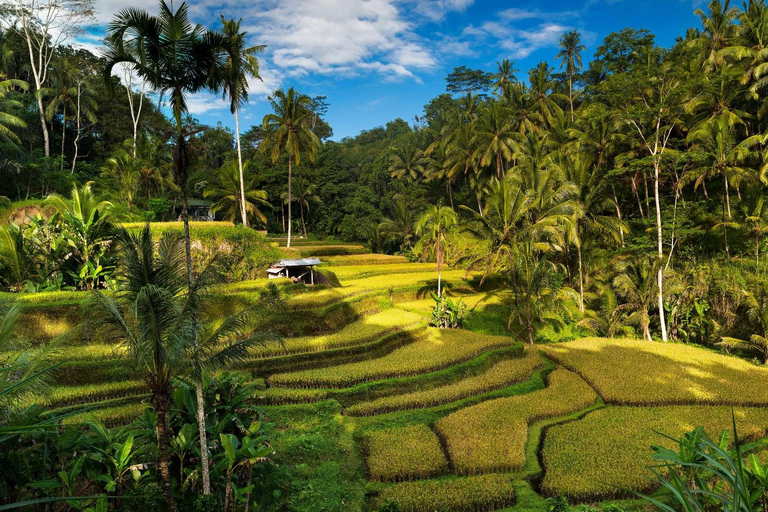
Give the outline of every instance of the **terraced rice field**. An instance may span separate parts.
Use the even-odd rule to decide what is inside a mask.
[[[655,431],[677,436],[701,424],[714,435],[730,425],[730,406],[734,406],[740,434],[756,440],[768,435],[768,392],[768,370],[736,358],[689,346],[632,340],[583,339],[572,342],[529,347],[509,335],[490,335],[468,330],[438,330],[427,326],[437,277],[434,264],[408,264],[404,258],[367,254],[364,247],[297,239],[289,255],[320,256],[341,287],[308,287],[277,281],[285,296],[290,333],[283,343],[257,349],[236,369],[251,373],[260,388],[254,397],[275,424],[273,439],[278,464],[291,469],[301,510],[376,511],[387,502],[397,502],[404,512],[549,510],[543,496],[563,495],[573,502],[598,502],[620,496],[616,486],[649,491],[650,445],[666,443]],[[58,384],[46,396],[29,399],[63,411],[82,403],[94,406],[91,414],[111,425],[126,422],[144,411],[147,389],[124,368],[124,351],[99,339],[98,333],[79,332],[75,340],[62,341],[56,357],[67,361],[57,373]],[[67,292],[24,297],[26,335],[32,344],[56,338],[78,324],[83,294]],[[484,326],[486,307],[505,308],[505,296],[462,270],[446,270],[442,276],[449,294],[465,301],[469,310],[468,326]],[[270,281],[258,279],[215,288],[224,312],[253,303]],[[66,421],[83,421],[83,414]]]

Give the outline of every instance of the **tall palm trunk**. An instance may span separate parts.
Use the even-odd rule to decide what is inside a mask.
[[[658,249],[658,255],[660,262],[657,274],[658,298],[658,304],[662,338],[664,342],[668,341],[665,315],[663,299],[663,266],[661,263],[663,260],[663,235],[659,188],[660,175],[659,162],[654,163],[654,194],[656,210],[657,237]]]
[[[441,277],[443,264],[442,255],[441,244],[439,240],[439,233],[438,236],[438,241],[436,245],[436,258],[438,274],[438,298],[441,298],[442,288],[442,281]]]
[[[61,154],[60,163],[60,172],[63,172],[64,162],[65,141],[66,129],[66,115],[67,111],[66,106],[66,100],[63,105],[62,128]]]
[[[161,480],[161,485],[168,512],[177,512],[176,504],[173,498],[171,486],[171,479],[169,467],[168,451],[169,441],[167,422],[168,398],[157,396],[153,399],[157,415],[157,420],[156,431],[158,442],[158,464]]]
[[[182,215],[184,230],[188,286],[190,294],[193,287],[193,271],[191,253],[191,242],[188,211],[188,197],[186,183],[188,159],[187,147],[183,135],[179,133],[176,155],[177,175],[183,178],[179,184],[182,190]],[[195,368],[197,376],[195,380],[196,396],[197,401],[196,418],[198,425],[198,429],[200,448],[200,456],[203,490],[204,495],[210,494],[210,475],[209,471],[207,437],[205,425],[205,408],[202,386],[202,373],[199,364],[199,360],[195,360]],[[195,329],[193,343],[196,351],[198,344],[198,336],[197,329]]]
[[[288,178],[288,215],[287,238],[287,248],[291,248],[292,216],[291,206],[292,200],[292,155],[289,155]]]
[[[585,309],[584,304],[584,280],[582,260],[581,237],[579,237],[579,242],[577,245],[578,260],[579,274],[579,281],[580,307],[580,311],[583,313]]]
[[[620,223],[620,233],[621,247],[624,248],[625,246],[624,234],[622,226],[622,216],[617,196],[614,185],[612,185],[613,194],[614,198],[615,205],[616,207],[617,217]]]
[[[245,203],[244,175],[243,168],[239,123],[239,108],[235,107],[236,135],[236,139],[238,158],[240,189],[240,206],[242,222],[243,226],[248,227],[248,222]]]

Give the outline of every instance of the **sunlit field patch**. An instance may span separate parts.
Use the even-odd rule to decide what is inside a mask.
[[[339,266],[350,265],[389,264],[406,264],[408,259],[404,256],[398,256],[383,254],[369,254],[365,255],[347,255],[327,256],[323,258],[323,261],[328,263],[334,267],[334,272]]]
[[[577,421],[551,427],[546,433],[543,445],[545,475],[542,486],[545,492],[579,499],[606,498],[621,494],[620,488],[646,490],[651,483],[651,473],[646,467],[653,464],[651,445],[663,445],[669,448],[675,448],[675,442],[664,438],[660,433],[676,438],[702,425],[711,436],[718,436],[723,429],[731,430],[731,408],[726,406],[684,406],[644,407],[616,406],[597,410]],[[759,408],[736,408],[735,413],[739,437],[754,438],[765,436],[768,423],[768,410]]]
[[[384,274],[391,277],[396,274],[419,272],[432,272],[436,274],[436,265],[432,263],[398,263],[394,264],[388,263],[383,263],[379,264],[359,264],[344,266],[331,266],[321,268],[331,271],[341,280],[359,279],[365,277]]]
[[[450,458],[457,473],[464,474],[517,470],[523,467],[526,461],[525,450],[529,424],[538,419],[561,416],[583,409],[593,404],[597,397],[592,389],[576,374],[564,369],[559,369],[551,374],[547,388],[530,394],[492,400],[461,410],[439,420],[434,427],[444,441]]]
[[[403,512],[431,512],[440,511],[463,512],[475,512],[495,510],[512,505],[515,499],[514,491],[511,480],[508,476],[500,475],[483,475],[479,476],[464,477],[401,483],[386,487],[379,495],[378,504],[382,504],[391,501],[398,502]]]
[[[365,441],[368,454],[367,461],[370,480],[393,482],[434,477],[447,472],[448,464],[443,453],[436,435],[425,425],[410,425],[404,427],[372,432],[367,435]]]
[[[768,405],[768,368],[756,366],[744,360],[688,345],[632,340],[618,340],[587,338],[571,342],[542,346],[543,350],[558,362],[582,375],[601,395],[609,403],[640,405],[692,404],[753,405]]]
[[[537,351],[528,349],[526,355],[518,359],[503,360],[495,364],[482,374],[467,378],[453,384],[432,389],[382,398],[353,405],[344,411],[351,416],[368,416],[402,410],[431,407],[459,400],[480,394],[519,382],[529,377],[536,368],[542,366],[543,362]]]
[[[470,359],[487,350],[513,345],[514,341],[510,338],[479,335],[468,331],[428,329],[425,336],[420,337],[412,343],[400,348],[381,358],[318,369],[272,375],[269,380],[271,385],[287,387],[317,387],[340,388],[374,380],[415,375],[444,368]]]
[[[366,317],[356,322],[351,323],[333,334],[285,339],[283,345],[272,343],[265,347],[256,347],[250,350],[252,357],[259,358],[310,352],[316,352],[329,349],[356,345],[371,341],[399,329],[403,329],[417,324],[421,320],[418,315],[398,309],[389,309]]]

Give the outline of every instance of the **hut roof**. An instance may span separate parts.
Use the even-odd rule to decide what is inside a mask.
[[[284,259],[280,260],[272,265],[272,267],[303,267],[320,265],[322,262],[317,258],[303,258],[301,259]]]

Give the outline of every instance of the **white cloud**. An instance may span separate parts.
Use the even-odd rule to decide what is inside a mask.
[[[473,4],[475,0],[416,0],[416,4],[413,8],[414,12],[420,15],[425,16],[432,21],[442,21],[449,12],[454,11],[463,11]]]

